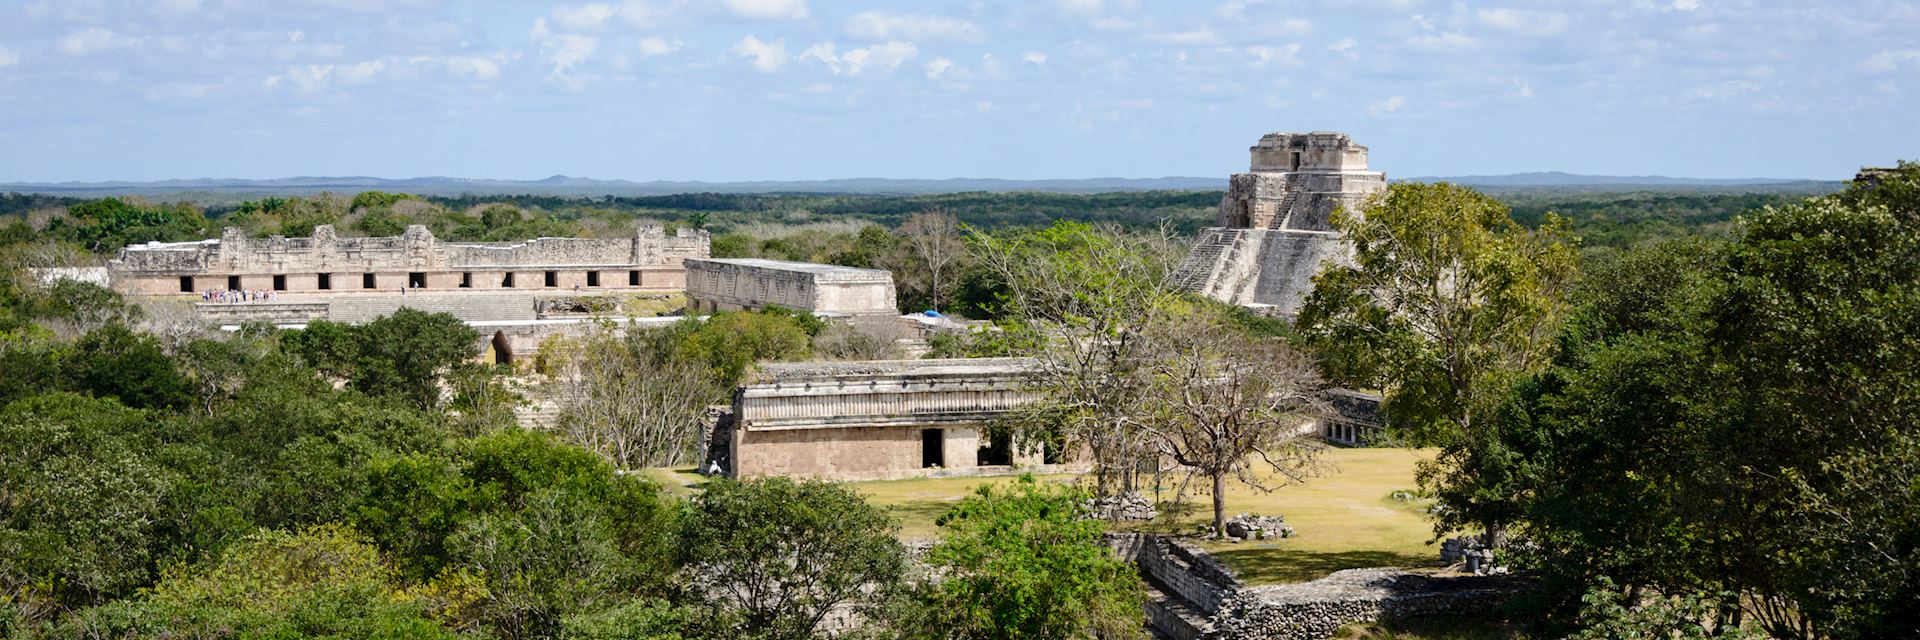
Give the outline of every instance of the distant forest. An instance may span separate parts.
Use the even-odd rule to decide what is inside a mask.
[[[1143,228],[1166,224],[1187,237],[1212,224],[1220,191],[1145,191],[1086,194],[1035,192],[977,192],[923,195],[699,193],[637,197],[517,196],[422,196],[370,191],[352,195],[269,197],[237,204],[204,206],[189,202],[161,202],[138,197],[92,199],[17,193],[0,194],[0,244],[46,239],[66,241],[103,255],[131,243],[215,238],[222,227],[239,226],[256,235],[305,236],[319,224],[332,224],[343,235],[394,235],[410,224],[426,224],[440,238],[452,240],[504,240],[545,235],[602,236],[627,234],[639,222],[712,230],[721,249],[792,235],[855,235],[862,226],[896,227],[915,212],[941,211],[972,227],[988,230],[1043,226],[1060,219]],[[1510,206],[1515,220],[1536,227],[1552,212],[1562,216],[1588,250],[1630,247],[1660,240],[1703,234],[1726,235],[1739,215],[1765,207],[1792,203],[1809,194],[1771,189],[1600,191],[1548,187],[1491,190],[1493,196]]]

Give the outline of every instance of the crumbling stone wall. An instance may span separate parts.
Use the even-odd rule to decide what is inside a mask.
[[[1355,623],[1433,617],[1490,615],[1526,586],[1524,580],[1508,576],[1430,576],[1389,568],[1343,570],[1315,582],[1247,588],[1234,573],[1204,551],[1173,538],[1142,534],[1109,534],[1108,542],[1119,554],[1133,561],[1149,584],[1151,597],[1147,613],[1154,630],[1164,637],[1213,640],[1323,640],[1343,626]]]

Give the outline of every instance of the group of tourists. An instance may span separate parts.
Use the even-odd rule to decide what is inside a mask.
[[[228,289],[224,290],[209,290],[202,293],[203,302],[224,303],[233,303],[259,301],[270,301],[277,300],[277,291],[265,290],[241,290]]]

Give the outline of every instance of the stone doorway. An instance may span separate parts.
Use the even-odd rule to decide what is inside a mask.
[[[1012,464],[1012,450],[1011,435],[1006,433],[994,433],[988,432],[985,445],[979,449],[977,464],[981,466],[1008,466]]]
[[[942,429],[923,429],[921,433],[922,447],[922,468],[931,468],[943,466],[944,460],[944,438]]]
[[[490,349],[492,353],[492,360],[494,364],[511,366],[513,361],[512,349],[503,332],[496,331],[490,342]]]

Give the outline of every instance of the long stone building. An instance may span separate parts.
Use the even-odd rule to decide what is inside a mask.
[[[107,265],[113,288],[131,295],[174,295],[223,289],[318,294],[417,291],[447,292],[576,289],[591,290],[680,291],[686,286],[684,261],[710,255],[707,232],[682,229],[669,237],[660,227],[639,227],[631,237],[614,239],[540,238],[515,242],[442,242],[423,226],[409,226],[400,237],[338,237],[331,225],[320,225],[309,238],[251,238],[238,228],[227,228],[221,238],[193,242],[151,243],[126,247]]]
[[[1297,314],[1311,288],[1311,279],[1326,261],[1347,259],[1350,252],[1328,221],[1335,208],[1358,211],[1369,197],[1386,189],[1386,174],[1367,170],[1367,148],[1353,143],[1347,134],[1328,132],[1268,134],[1250,149],[1250,171],[1234,174],[1219,208],[1215,227],[1204,229],[1175,276],[1181,287],[1213,298],[1291,318]]]
[[[760,308],[773,305],[819,313],[891,317],[899,315],[892,274],[885,270],[752,258],[739,259],[699,259],[686,261],[688,308],[695,313]]]

